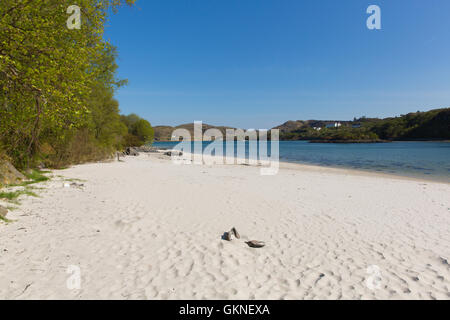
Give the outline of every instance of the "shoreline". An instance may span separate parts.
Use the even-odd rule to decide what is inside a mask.
[[[307,169],[322,172],[327,171],[331,173],[337,173],[345,175],[353,174],[359,176],[366,176],[390,178],[420,182],[427,182],[440,183],[450,185],[450,181],[447,181],[430,178],[422,177],[411,175],[403,175],[399,173],[392,173],[380,172],[368,169],[367,170],[348,167],[330,166],[323,166],[316,164],[312,164],[289,161],[283,160],[279,160],[279,168],[303,170]],[[241,166],[245,164],[226,164],[224,159],[223,162],[217,165],[234,166],[234,165]],[[247,163],[246,166],[251,166],[260,168],[264,166],[260,163],[251,165]],[[190,157],[192,162],[193,153],[184,153],[183,157]],[[248,158],[240,158],[234,157],[234,161],[240,160],[248,162]],[[170,149],[159,149],[161,153],[172,150]],[[211,160],[214,156],[207,155],[203,157]],[[166,160],[170,161],[170,157]]]
[[[383,140],[381,141],[396,142],[443,142],[450,143],[450,140],[446,139],[418,139],[414,140]],[[282,140],[273,140],[276,141],[282,142],[293,141],[319,141],[321,140],[307,139],[299,139],[295,140],[286,139]],[[164,142],[162,143],[171,142],[180,142],[182,141],[164,140],[158,140],[153,142],[155,143]],[[192,140],[188,142],[196,142],[196,140]],[[202,139],[202,142],[210,142],[208,141],[203,141]],[[355,142],[356,145],[360,142]],[[360,141],[364,141],[362,140],[357,140]],[[367,142],[370,143],[370,142],[371,141]],[[344,141],[346,140],[341,140]]]
[[[313,165],[293,162],[285,161],[280,161],[280,164],[284,164],[287,168],[290,165],[294,165],[303,166],[312,170],[317,169],[317,170],[324,169],[329,169],[338,174],[340,170],[342,174],[347,174],[364,175],[376,177],[392,178],[419,182],[427,182],[440,183],[448,185],[450,184],[450,181],[446,181],[431,179],[433,178],[427,179],[425,177],[421,177],[410,175],[404,175],[397,173],[390,173],[380,172],[373,170],[367,169],[367,170],[352,168],[328,166]]]
[[[430,143],[441,143],[437,145],[432,145],[430,151],[428,151],[426,145],[413,145],[409,146],[408,142],[412,144],[422,142],[414,141],[395,141],[389,144],[391,147],[381,147],[381,154],[377,156],[377,147],[373,148],[369,146],[365,146],[361,148],[355,147],[348,147],[312,148],[312,152],[311,157],[305,154],[310,149],[307,145],[306,140],[304,145],[295,143],[301,141],[284,141],[284,145],[280,144],[280,161],[329,168],[336,168],[383,174],[435,182],[450,183],[450,167],[447,166],[445,156],[448,151],[447,145],[445,141],[427,141]],[[153,146],[171,149],[179,142],[172,142],[170,143],[157,143]],[[346,149],[355,150],[355,160]],[[432,152],[432,158],[428,159],[425,152]],[[402,159],[400,149],[405,148],[404,158]],[[327,154],[337,152],[337,154],[327,158]],[[390,151],[394,152],[391,157]],[[206,148],[205,143],[202,148]],[[415,157],[415,153],[420,153],[416,156]],[[377,158],[372,159],[373,155]],[[397,147],[396,144],[402,144]],[[295,144],[289,145],[290,142]]]

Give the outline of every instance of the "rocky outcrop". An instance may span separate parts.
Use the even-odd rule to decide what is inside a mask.
[[[158,151],[158,149],[154,147],[150,146],[143,146],[139,147],[137,147],[133,148],[138,152],[147,153],[157,153]]]
[[[127,149],[126,147],[125,153],[126,155],[133,156],[138,156],[139,154],[139,152],[133,147],[128,147]]]
[[[166,149],[164,148],[158,148],[151,146],[141,146],[139,147],[127,147],[125,150],[124,155],[138,156],[140,152],[141,153],[157,153],[162,149]]]
[[[0,160],[0,185],[5,185],[18,183],[26,179],[26,177],[21,173],[9,162],[5,160]]]
[[[173,150],[171,150],[164,153],[164,155],[168,156],[173,156],[171,155],[178,156],[183,156],[183,152],[181,151]]]

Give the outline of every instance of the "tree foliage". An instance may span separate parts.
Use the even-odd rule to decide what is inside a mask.
[[[72,161],[75,145],[82,154],[94,154],[101,149],[102,156],[113,149],[122,147],[129,130],[120,119],[118,103],[113,97],[115,90],[127,82],[116,78],[116,49],[103,38],[104,27],[108,12],[117,10],[120,5],[126,4],[131,5],[136,0],[78,0],[77,4],[81,9],[82,24],[80,29],[67,29],[67,8],[74,3],[68,0],[1,0],[0,5],[0,147],[20,167],[30,166],[30,162],[45,160],[51,163],[68,163]]]
[[[317,140],[340,141],[360,141],[397,140],[450,140],[450,108],[444,108],[421,112],[410,113],[399,117],[382,119],[364,117],[343,123],[341,127],[337,128],[327,128],[323,127],[320,131],[314,130],[312,126],[305,123],[302,127],[291,130],[281,130],[280,139],[285,140]],[[360,128],[352,128],[353,124],[358,124]],[[321,121],[315,121],[312,123],[317,123]]]
[[[123,124],[128,128],[128,134],[126,140],[126,145],[131,146],[140,146],[144,144],[152,142],[154,138],[154,130],[151,125],[147,120],[141,118],[135,114],[131,114],[126,116],[121,116],[121,120]]]

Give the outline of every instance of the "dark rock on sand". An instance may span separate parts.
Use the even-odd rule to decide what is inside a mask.
[[[137,147],[133,148],[138,152],[147,153],[157,153],[158,151],[158,149],[154,147],[150,146],[143,146],[139,147]]]
[[[127,155],[134,156],[138,156],[139,154],[139,152],[135,149],[137,148],[131,147],[127,147],[125,151],[126,156]]]
[[[226,232],[222,235],[222,239],[227,241],[231,241],[233,238],[233,236],[238,239],[240,239],[240,235],[237,231],[235,227],[233,227],[230,231]]]
[[[138,147],[128,147],[125,152],[127,155],[136,156],[140,154],[138,153],[157,153],[159,149],[151,146],[142,146]]]
[[[182,156],[183,154],[184,153],[180,151],[176,151],[170,150],[172,151],[165,152],[164,155],[169,156],[175,155],[178,156]]]
[[[231,233],[229,232],[224,232],[223,236],[222,234],[222,239],[227,241],[231,241],[232,239]]]

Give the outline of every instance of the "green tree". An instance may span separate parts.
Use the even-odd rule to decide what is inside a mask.
[[[139,140],[143,142],[144,144],[147,143],[152,142],[154,137],[154,131],[151,125],[147,120],[141,119],[134,124],[132,133],[139,138]]]
[[[126,138],[125,137],[125,142],[126,146],[140,146],[147,143],[151,143],[154,138],[154,130],[149,122],[135,114],[130,114],[128,115],[122,115],[120,118],[122,122],[128,129],[128,134]]]
[[[78,0],[76,4],[82,8],[82,28],[78,30],[69,30],[66,25],[68,17],[66,10],[73,2],[65,0],[2,0],[0,5],[0,139],[6,152],[10,154],[18,165],[28,165],[28,160],[36,155],[39,150],[41,133],[45,129],[49,129],[62,140],[66,139],[65,131],[73,132],[74,128],[82,128],[89,119],[90,110],[88,104],[93,90],[99,81],[107,88],[122,84],[114,78],[115,64],[114,50],[110,44],[103,40],[104,23],[109,9],[116,10],[121,3],[133,4],[135,0]]]
[[[135,129],[134,128],[135,124],[141,119],[139,116],[133,113],[132,114],[126,115],[121,115],[121,120],[127,127],[130,133],[131,132]]]

